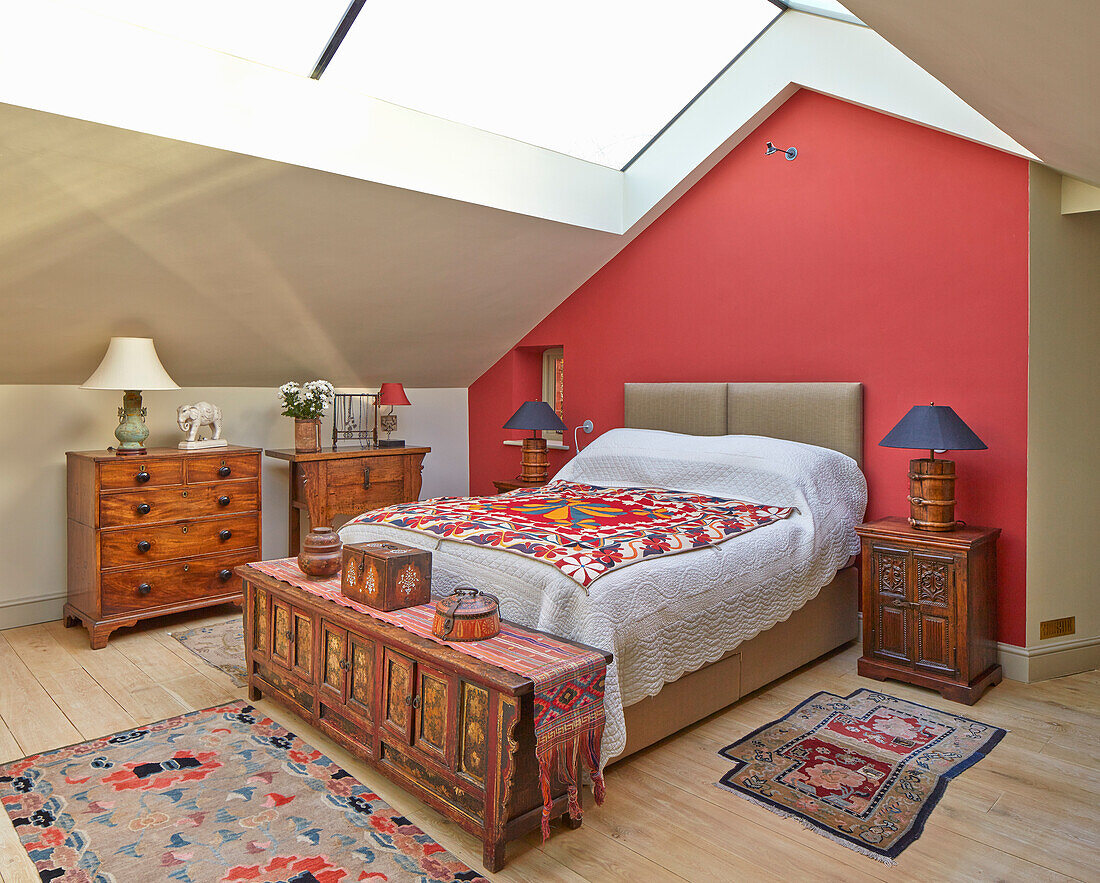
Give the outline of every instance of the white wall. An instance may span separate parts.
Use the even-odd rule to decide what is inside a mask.
[[[4,433],[0,434],[0,576],[0,629],[60,618],[66,590],[66,451],[102,449],[115,442],[113,434],[121,393],[82,390],[72,386],[0,385],[0,412],[6,416]],[[232,443],[271,448],[293,446],[293,421],[280,415],[274,390],[267,388],[222,387],[145,393],[151,445],[174,445],[183,437],[174,424],[178,404],[206,399],[220,406],[224,415],[223,435]],[[412,406],[398,409],[399,425],[395,437],[434,448],[425,460],[422,497],[468,493],[468,441],[466,389],[407,389]],[[285,556],[287,540],[288,466],[282,461],[263,458],[263,557]]]

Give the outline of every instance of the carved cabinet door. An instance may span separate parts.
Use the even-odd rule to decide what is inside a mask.
[[[422,662],[417,665],[416,692],[413,699],[414,719],[414,747],[445,763],[448,767],[452,766],[455,692],[455,676],[427,666]]]
[[[309,681],[312,681],[313,669],[313,648],[314,620],[311,614],[295,607],[292,611],[292,638],[291,667],[293,672]]]
[[[913,625],[913,657],[916,667],[937,673],[953,675],[957,668],[954,628],[955,616],[955,572],[954,559],[950,556],[914,550],[911,563]]]
[[[400,744],[408,745],[412,744],[413,710],[413,701],[415,689],[415,664],[413,660],[387,647],[383,650],[382,697],[382,727],[400,740]]]
[[[872,551],[872,572],[873,586],[868,594],[871,610],[864,610],[864,616],[873,615],[874,631],[873,654],[884,659],[911,664],[912,660],[911,622],[911,607],[908,588],[909,554],[906,550],[875,546]]]
[[[323,698],[338,707],[344,703],[348,666],[348,631],[323,620],[321,636],[321,654],[319,691]]]

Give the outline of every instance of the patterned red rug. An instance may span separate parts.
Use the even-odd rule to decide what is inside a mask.
[[[236,702],[0,765],[0,799],[43,882],[124,883],[159,880],[187,883],[350,883],[356,881],[436,883],[485,880],[324,755],[243,702]]]
[[[798,819],[806,826],[856,851],[889,864],[922,833],[925,821],[944,793],[948,781],[982,759],[1005,736],[1005,730],[869,690],[859,690],[844,698],[823,691],[811,697],[780,719],[768,724],[719,752],[737,763],[717,784],[780,815]]]

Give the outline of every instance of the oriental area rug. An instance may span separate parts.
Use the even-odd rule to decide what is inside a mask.
[[[239,615],[228,620],[204,627],[170,633],[172,637],[205,662],[229,675],[235,685],[239,687],[245,685],[247,681],[244,651],[244,637],[243,618]]]
[[[781,718],[757,730],[719,752],[736,764],[717,784],[780,815],[795,818],[806,827],[867,856],[889,864],[922,833],[925,821],[944,793],[948,781],[982,759],[1005,736],[1005,730],[863,688],[844,698],[825,692],[814,695]]]
[[[138,883],[142,881],[178,881],[182,883],[351,883],[358,880],[397,883],[448,883],[485,880],[327,757],[244,702],[236,702],[0,765],[0,799],[43,883]]]

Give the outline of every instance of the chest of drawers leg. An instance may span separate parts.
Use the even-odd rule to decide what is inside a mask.
[[[72,452],[67,455],[67,511],[68,596],[65,611],[65,625],[85,624],[94,649],[102,648],[113,630],[150,617],[229,602],[241,603],[240,584],[232,575],[234,566],[261,558],[260,449],[231,446],[211,452],[183,452],[176,449],[152,449],[144,456],[121,458],[105,452]]]

